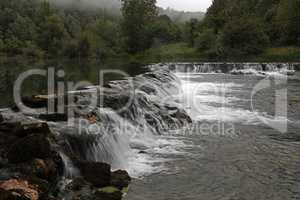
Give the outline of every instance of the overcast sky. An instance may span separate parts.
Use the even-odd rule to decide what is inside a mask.
[[[157,0],[159,6],[163,7],[164,8],[170,7],[176,9],[176,10],[193,11],[206,11],[207,8],[211,5],[212,1],[213,0]]]

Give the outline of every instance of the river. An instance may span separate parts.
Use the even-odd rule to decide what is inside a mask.
[[[161,152],[157,149],[150,154],[154,161],[153,165],[161,168],[149,175],[134,180],[126,199],[131,200],[211,200],[215,199],[230,200],[267,200],[300,199],[300,76],[299,72],[287,78],[273,71],[267,74],[251,73],[235,75],[228,73],[216,73],[203,67],[200,71],[190,70],[190,73],[175,70],[176,74],[180,79],[185,107],[194,120],[192,127],[175,136],[163,136],[173,141],[166,152],[164,147]],[[276,97],[285,94],[283,93],[276,95],[276,91],[287,87],[287,114],[286,118],[279,116],[274,119]],[[257,92],[251,99],[251,95],[256,86],[269,80],[274,81],[271,85]],[[276,130],[276,125],[281,125],[287,122],[287,131]],[[284,101],[278,104],[284,106]]]
[[[104,87],[92,86],[76,91],[69,92],[76,97],[77,105],[84,107],[95,98],[103,97],[104,101],[89,110],[94,125],[99,125],[94,129],[88,124],[80,124],[75,116],[75,123],[63,122],[47,122],[55,133],[60,145],[60,149],[65,165],[65,177],[70,178],[80,175],[67,157],[68,153],[84,160],[110,163],[113,169],[126,169],[134,179],[125,199],[130,200],[221,200],[265,200],[300,199],[300,73],[292,64],[224,63],[193,64],[189,63],[169,63],[136,68],[136,65],[127,65],[126,70],[130,76],[119,81],[120,77],[109,76]],[[75,81],[85,79],[96,85],[97,81],[98,69],[124,69],[124,65],[109,65],[95,68],[91,66],[76,68],[75,64],[67,65],[61,64],[54,68],[66,70],[66,81]],[[6,78],[3,82],[3,98],[0,102],[3,108],[12,100],[10,90],[15,78],[24,68],[20,67],[18,71],[6,69]],[[30,95],[45,90],[45,83],[29,78],[27,87]],[[39,113],[13,113],[14,117],[32,118],[38,117]],[[52,64],[40,67],[45,70],[49,67],[58,65]],[[120,109],[127,103],[129,103],[125,110]],[[2,111],[9,115],[12,111]]]

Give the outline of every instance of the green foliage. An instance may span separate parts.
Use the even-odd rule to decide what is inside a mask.
[[[42,27],[42,32],[39,39],[40,41],[40,45],[42,49],[48,52],[52,55],[58,55],[63,46],[63,41],[65,37],[65,29],[64,24],[60,16],[54,14],[47,17],[46,16],[45,22]]]
[[[111,15],[101,8],[86,10],[79,8],[63,7],[55,4],[51,4],[46,0],[2,0],[0,3],[0,54],[8,56],[24,55],[30,57],[63,57],[76,58],[74,57],[86,58],[92,56],[98,57],[103,56],[114,55],[121,50],[119,49],[121,39],[119,23],[119,18]]]
[[[277,25],[280,38],[280,43],[283,44],[289,45],[293,45],[297,43],[300,36],[300,1],[298,0],[281,0],[278,7],[277,12],[277,14],[275,18],[275,24]]]
[[[151,26],[152,36],[155,40],[155,42],[157,42],[161,44],[164,44],[177,41],[181,39],[181,31],[177,25],[167,16],[166,15],[162,15],[158,17],[157,18]]]
[[[230,57],[237,57],[243,55],[256,55],[262,53],[268,44],[285,46],[299,44],[300,32],[299,23],[300,25],[300,0],[214,0],[212,6],[209,8],[205,18],[198,30],[199,32],[197,40],[197,48],[202,51],[214,51],[216,55]],[[214,40],[212,35],[216,38]]]
[[[218,52],[222,55],[248,55],[248,54],[252,55],[256,55],[262,53],[264,49],[268,44],[269,40],[262,27],[257,20],[249,19],[245,19],[241,18],[233,20],[226,24],[220,38],[220,44],[222,49]]]
[[[196,39],[195,43],[195,47],[200,50],[208,50],[214,48],[216,44],[217,36],[214,31],[213,29],[206,29],[200,33],[199,34]]]
[[[262,62],[299,62],[300,54],[300,48],[294,47],[272,47],[274,48],[269,48],[265,50],[263,54],[258,57],[258,60]]]
[[[194,47],[195,43],[195,40],[197,36],[197,30],[199,22],[197,19],[191,19],[190,21],[186,23],[186,28],[185,26],[186,31],[186,35],[187,41],[190,46]]]
[[[123,4],[122,5],[122,10],[123,18],[122,27],[123,33],[125,37],[126,45],[128,52],[132,53],[136,53],[140,51],[144,51],[152,45],[152,38],[150,34],[151,32],[149,26],[153,23],[156,18],[158,14],[157,8],[155,4],[156,4],[156,0],[122,0]]]
[[[182,43],[174,43],[163,45],[158,47],[154,47],[149,49],[144,52],[137,55],[137,60],[145,62],[143,63],[164,62],[175,62],[190,61],[194,61],[198,59],[199,59],[199,55],[195,48],[190,47],[188,44],[184,43],[180,42]]]

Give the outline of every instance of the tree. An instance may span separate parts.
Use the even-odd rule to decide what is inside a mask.
[[[213,29],[206,29],[199,33],[199,34],[195,40],[195,47],[199,50],[209,50],[215,47],[216,43],[215,45],[217,39],[217,35],[215,33]]]
[[[280,39],[281,43],[289,45],[293,45],[297,43],[299,38],[300,38],[300,25],[299,27],[300,21],[300,1],[296,0],[281,0],[277,11],[276,22],[275,22],[279,30],[278,30],[280,34]]]
[[[64,37],[65,39],[66,34],[63,21],[62,20],[59,15],[54,14],[46,18],[46,21],[42,28],[43,28],[42,33],[40,39],[40,44],[42,48],[48,52],[53,55],[58,55],[60,51],[62,49],[63,41]]]
[[[122,27],[123,33],[126,39],[126,44],[127,50],[131,53],[136,53],[140,51],[143,51],[151,46],[152,42],[152,39],[149,34],[150,30],[148,28],[151,24],[156,18],[158,14],[156,4],[156,0],[122,0],[122,10],[123,18]]]
[[[160,15],[151,26],[152,33],[152,37],[159,41],[161,43],[168,43],[172,42],[177,41],[179,40],[181,36],[181,32],[177,25],[166,15]]]
[[[222,33],[221,34],[220,41],[223,55],[231,56],[248,55],[248,54],[253,55],[261,53],[268,44],[268,37],[265,33],[263,28],[259,20],[244,18],[238,18],[240,19],[235,19],[231,21],[226,24]]]
[[[198,20],[196,19],[191,19],[187,24],[187,28],[188,26],[187,31],[188,29],[187,34],[188,42],[190,46],[194,47],[195,43],[196,35],[197,37],[197,32]]]

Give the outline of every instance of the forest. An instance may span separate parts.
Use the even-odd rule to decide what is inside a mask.
[[[80,1],[62,1],[65,3],[55,3],[55,1],[37,0],[1,0],[0,5],[0,57],[12,57],[19,55],[26,57],[46,59],[55,58],[95,58],[101,60],[109,58],[137,55],[142,55],[156,60],[165,54],[166,59],[174,57],[187,57],[209,59],[221,59],[236,58],[262,55],[266,52],[272,52],[269,54],[296,52],[295,59],[300,55],[300,0],[214,0],[212,5],[208,10],[205,16],[199,14],[177,12],[171,9],[163,10],[156,6],[156,0],[123,0],[116,6],[103,2],[103,6],[96,6],[90,1],[90,6]]]
[[[213,5],[209,8],[204,21],[199,24],[199,29],[200,31],[196,39],[196,46],[200,51],[204,52],[213,57],[226,57],[252,55],[257,55],[263,53],[267,47],[291,47],[295,48],[300,46],[300,0],[214,0]]]

